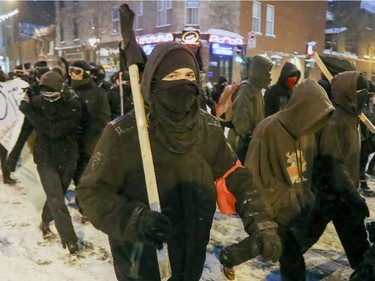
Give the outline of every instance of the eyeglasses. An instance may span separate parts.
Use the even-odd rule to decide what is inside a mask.
[[[70,66],[69,69],[69,75],[82,76],[84,73],[84,69],[83,69],[79,67]]]

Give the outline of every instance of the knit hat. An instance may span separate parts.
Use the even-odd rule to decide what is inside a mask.
[[[55,72],[51,71],[49,71],[44,74],[41,77],[39,85],[42,87],[43,86],[45,86],[52,90],[60,92],[63,86],[63,79],[60,75]]]
[[[88,72],[91,70],[91,66],[86,62],[83,60],[78,60],[74,62],[73,62],[72,66],[82,68],[85,72],[89,71]]]
[[[155,72],[155,78],[156,80],[160,80],[167,75],[175,70],[179,69],[180,68],[189,68],[193,70],[196,68],[196,63],[193,57],[186,52],[185,50],[181,49],[175,49],[165,55],[162,62],[160,63]]]

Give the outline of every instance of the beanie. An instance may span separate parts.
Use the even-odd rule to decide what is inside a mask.
[[[43,67],[47,67],[48,66],[46,61],[38,61],[34,64],[34,68]]]
[[[63,79],[60,75],[55,72],[51,71],[49,71],[44,74],[41,77],[39,85],[41,86],[45,86],[56,91],[58,91],[60,92],[63,86]]]
[[[90,71],[92,67],[86,62],[82,60],[78,60],[74,62],[73,62],[72,66],[82,68],[86,73],[86,71],[88,72]]]
[[[160,80],[168,74],[180,68],[189,68],[193,70],[193,72],[196,68],[196,63],[194,57],[194,55],[183,49],[175,49],[165,55],[163,59],[157,68],[154,75],[156,80]]]

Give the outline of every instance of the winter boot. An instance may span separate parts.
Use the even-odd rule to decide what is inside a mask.
[[[42,232],[43,236],[43,238],[46,240],[51,240],[55,238],[57,236],[50,230],[49,225],[49,223],[42,222],[39,227]]]
[[[360,180],[360,192],[363,196],[368,197],[375,197],[375,191],[368,187],[366,180]]]
[[[4,177],[3,180],[4,184],[6,184],[12,186],[16,184],[16,180],[12,179],[9,175],[8,177]]]
[[[79,249],[77,242],[69,241],[67,242],[63,242],[63,247],[64,249],[68,248],[68,249],[70,253],[70,254],[74,255],[78,253]]]

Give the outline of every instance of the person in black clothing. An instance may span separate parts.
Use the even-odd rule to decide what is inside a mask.
[[[12,185],[16,184],[16,179],[15,181],[12,177],[11,179],[11,170],[10,172],[6,165],[6,162],[8,151],[1,143],[0,145],[0,155],[1,167],[3,179],[3,183],[6,184],[13,186]]]
[[[250,172],[241,166],[232,150],[227,143],[218,120],[210,114],[200,109],[197,101],[199,93],[198,66],[194,56],[184,44],[169,42],[156,45],[145,66],[141,83],[142,94],[147,110],[149,134],[162,213],[149,210],[145,179],[134,111],[109,123],[106,127],[76,191],[83,210],[95,227],[108,234],[117,278],[122,281],[148,280],[155,281],[160,279],[155,249],[161,249],[162,243],[167,242],[172,272],[171,281],[198,281],[201,276],[206,256],[206,248],[216,206],[215,179],[227,184],[225,188],[235,200],[228,204],[231,210],[235,209],[243,220],[245,230],[251,235],[258,235],[257,243],[261,254],[266,260],[277,259],[281,251],[275,223],[269,220],[260,196],[250,183]]]
[[[351,267],[355,269],[364,259],[364,255],[370,246],[367,236],[364,219],[369,216],[369,210],[365,200],[358,192],[359,180],[360,147],[359,138],[359,122],[358,118],[368,97],[366,78],[358,71],[346,71],[336,75],[332,81],[332,90],[333,98],[332,102],[335,107],[335,111],[328,123],[317,135],[318,145],[318,157],[316,163],[316,171],[313,177],[313,183],[317,196],[314,209],[307,223],[309,236],[306,240],[306,250],[320,239],[328,223],[332,221],[345,252]]]
[[[321,78],[322,79],[318,80],[318,84],[326,91],[327,95],[331,101],[332,99],[332,95],[331,84],[329,80],[327,78],[322,72],[321,74]]]
[[[250,171],[253,185],[258,187],[266,202],[267,208],[274,218],[278,225],[278,232],[283,245],[282,255],[279,260],[282,280],[295,281],[305,280],[305,265],[300,242],[303,235],[304,224],[312,209],[315,197],[312,188],[312,179],[313,167],[317,151],[317,145],[314,133],[322,128],[332,115],[334,108],[322,88],[312,78],[302,82],[300,86],[294,89],[290,100],[284,109],[260,122],[255,129],[252,138],[246,157],[245,165]],[[256,237],[251,236],[238,243],[225,248],[220,254],[220,260],[227,269],[227,273],[230,272],[230,268],[258,255],[257,250],[252,248],[253,242]]]
[[[112,85],[108,94],[108,99],[110,107],[111,113],[111,120],[115,119],[116,118],[121,115],[124,115],[131,111],[134,108],[131,88],[130,84],[130,80],[128,72],[123,73],[123,81],[122,79],[123,85],[122,84],[123,94],[123,114],[121,114],[121,101],[119,80],[117,74],[117,79],[113,85]]]
[[[82,105],[82,118],[78,138],[80,151],[80,155],[74,177],[74,182],[77,187],[81,176],[85,168],[99,138],[106,124],[110,121],[111,117],[107,93],[102,89],[96,86],[90,75],[90,70],[91,68],[85,61],[79,60],[73,63],[69,68],[69,75],[71,78],[71,85],[78,95]]]
[[[212,90],[211,96],[214,102],[217,104],[219,100],[221,95],[223,92],[225,88],[228,84],[228,79],[223,76],[219,76],[217,83],[214,86]]]
[[[25,94],[25,98],[20,105],[20,109],[36,131],[36,138],[33,150],[33,154],[42,185],[47,197],[42,213],[42,222],[40,226],[45,238],[50,238],[52,234],[49,228],[50,222],[54,220],[59,236],[60,236],[63,247],[68,249],[71,254],[77,253],[79,249],[77,243],[78,239],[74,230],[69,212],[65,204],[64,197],[74,173],[75,167],[78,157],[78,150],[77,133],[82,114],[80,101],[74,91],[68,89],[64,86],[62,77],[51,71],[42,75],[40,83],[40,94],[31,100]]]
[[[108,93],[111,87],[111,83],[104,80],[106,75],[104,67],[95,63],[91,62],[89,65],[91,66],[90,70],[90,74],[95,83],[96,86],[103,89]]]
[[[285,108],[287,103],[289,100],[292,93],[292,90],[297,83],[300,78],[301,73],[295,65],[287,61],[283,66],[281,70],[280,75],[277,82],[266,90],[264,97],[265,107],[265,118]]]

